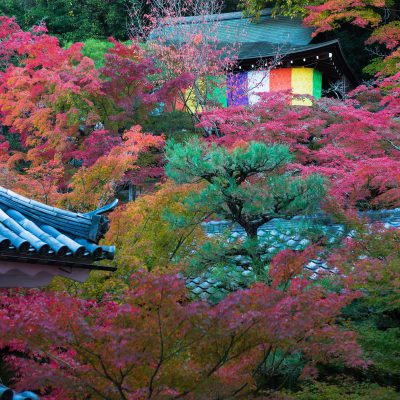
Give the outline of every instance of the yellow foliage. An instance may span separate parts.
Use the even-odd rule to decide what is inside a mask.
[[[138,161],[142,155],[151,149],[156,149],[160,150],[164,145],[164,137],[143,133],[141,127],[137,125],[124,133],[122,144],[113,148],[108,154],[101,157],[91,166],[87,168],[80,168],[71,181],[72,192],[65,196],[61,205],[80,212],[90,211],[107,203],[115,196],[116,190],[121,183],[126,172],[140,168]]]
[[[203,243],[206,238],[201,223],[208,214],[208,210],[199,208],[194,212],[189,212],[184,203],[185,198],[192,192],[199,190],[199,184],[176,185],[171,182],[166,182],[154,193],[141,197],[135,201],[119,207],[110,215],[111,225],[104,243],[116,245],[117,249],[116,257],[113,263],[118,267],[117,272],[109,273],[98,271],[92,272],[88,280],[84,283],[78,283],[62,278],[55,278],[49,288],[53,290],[64,290],[73,295],[101,299],[105,293],[118,299],[119,294],[129,287],[130,278],[134,271],[143,269],[157,273],[171,273],[178,272],[185,268],[197,247]],[[168,214],[178,215],[185,221],[175,221],[172,225],[168,220]],[[102,261],[109,266],[111,261]]]
[[[185,265],[192,252],[204,239],[204,233],[200,224],[208,213],[208,209],[198,209],[194,212],[187,209],[184,200],[191,192],[199,189],[198,185],[177,185],[167,181],[156,193],[143,196],[136,201],[128,204],[124,207],[119,208],[110,215],[111,225],[107,237],[107,242],[115,244],[118,249],[116,263],[118,267],[132,269],[146,269],[150,271],[170,271]],[[179,215],[179,220],[173,217]]]

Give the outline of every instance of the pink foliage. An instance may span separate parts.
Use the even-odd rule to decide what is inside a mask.
[[[8,180],[7,185],[15,181],[16,186],[9,187],[17,190],[24,186],[27,191],[23,193],[36,197],[36,191],[30,193],[28,186],[17,184],[25,179],[15,167],[14,159],[23,160],[26,170],[62,160],[64,177],[60,179],[58,172],[53,182],[59,181],[60,186],[53,185],[54,192],[51,198],[56,198],[60,189],[67,190],[74,173],[73,167],[80,166],[73,159],[82,159],[84,167],[91,168],[99,159],[108,155],[115,147],[122,148],[122,132],[129,129],[139,121],[144,121],[160,101],[170,104],[175,96],[172,86],[181,87],[186,84],[187,77],[176,77],[172,85],[167,82],[165,88],[155,78],[161,72],[136,44],[125,45],[110,38],[113,46],[105,55],[105,66],[100,71],[96,70],[93,61],[82,54],[82,43],[76,43],[67,49],[61,47],[58,39],[47,34],[45,27],[41,25],[27,32],[20,29],[13,19],[0,16],[0,61],[5,64],[4,72],[0,72],[0,124],[22,144],[21,152],[10,149],[6,141],[1,141],[1,163],[6,169],[3,176],[14,175],[14,179]],[[135,182],[139,184],[149,177],[162,176],[161,165],[146,165],[142,172],[137,165]],[[100,130],[95,129],[97,125],[106,126]]]
[[[132,120],[139,113],[148,112],[152,110],[158,100],[156,93],[153,93],[154,85],[149,78],[153,75],[160,73],[159,69],[155,67],[152,59],[146,58],[144,53],[136,43],[126,45],[118,42],[111,38],[110,40],[114,46],[105,55],[105,66],[100,70],[105,79],[103,82],[103,89],[105,93],[114,103],[117,108],[115,114],[110,118],[126,123]]]
[[[104,129],[94,131],[89,137],[87,137],[83,142],[80,150],[74,152],[74,156],[83,160],[83,165],[89,167],[95,163],[100,156],[105,156],[111,151],[113,147],[120,145],[122,142],[122,138],[118,135],[113,134],[108,131]]]
[[[26,294],[8,296],[5,292],[0,298],[0,310],[2,329],[1,345],[23,353],[24,357],[11,356],[8,361],[19,369],[18,387],[46,388],[47,394],[44,398],[60,399],[72,398],[78,391],[82,396],[96,394],[108,399],[120,399],[120,393],[131,399],[158,398],[163,394],[174,394],[179,397],[184,393],[187,398],[226,396],[232,398],[249,395],[256,386],[255,376],[261,365],[279,350],[286,354],[301,351],[308,363],[304,373],[312,370],[314,363],[341,360],[352,366],[365,366],[354,333],[341,330],[333,322],[343,307],[353,299],[355,295],[328,293],[320,287],[310,286],[307,280],[293,279],[286,292],[259,283],[246,290],[237,291],[214,307],[203,301],[188,301],[184,282],[176,276],[156,276],[139,274],[132,277],[132,289],[124,294],[120,303],[105,300],[101,303],[74,298],[63,294],[32,291]]]
[[[301,171],[305,174],[319,173],[329,178],[330,194],[344,207],[399,207],[397,173],[400,160],[400,142],[398,117],[400,110],[398,82],[399,75],[381,81],[371,88],[361,87],[354,91],[346,101],[327,99],[315,100],[312,107],[291,106],[291,93],[262,94],[262,102],[250,107],[238,106],[203,113],[200,125],[206,128],[217,128],[218,134],[209,138],[230,147],[234,147],[250,141],[258,141],[287,144],[296,157],[295,162],[289,168]]]

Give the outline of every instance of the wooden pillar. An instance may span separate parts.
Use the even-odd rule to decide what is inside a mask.
[[[129,183],[128,188],[128,200],[130,201],[134,201],[136,198],[136,186],[131,183]]]

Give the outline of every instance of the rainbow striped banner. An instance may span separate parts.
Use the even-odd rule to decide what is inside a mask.
[[[228,75],[227,80],[227,105],[251,105],[257,103],[260,99],[259,93],[266,92],[291,91],[295,94],[306,95],[311,95],[318,99],[322,97],[322,75],[320,71],[312,68],[283,68],[269,71],[263,70],[244,72]],[[310,100],[294,100],[292,104],[301,104],[306,105],[310,104]]]
[[[211,92],[204,95],[206,89],[206,85],[201,81],[196,90],[204,91],[202,98],[207,96],[207,101],[213,103],[214,106],[220,107],[256,104],[260,99],[259,93],[285,91],[292,91],[293,94],[313,96],[318,99],[322,97],[322,73],[314,68],[280,68],[282,69],[252,71],[236,73],[230,73],[226,76],[212,77],[207,78],[207,90],[211,87]],[[198,101],[199,100],[194,89],[191,88],[186,91],[186,102],[189,109],[193,111],[201,112],[202,108]],[[302,105],[310,105],[313,103],[308,99],[294,99],[291,104]],[[180,102],[178,109],[184,109],[183,104]]]

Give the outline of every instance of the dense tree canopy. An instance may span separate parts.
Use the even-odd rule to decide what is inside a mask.
[[[127,27],[126,6],[125,0],[114,0],[110,1],[96,0],[71,1],[57,0],[48,1],[44,0],[3,0],[0,5],[0,14],[16,17],[17,22],[25,29],[44,21],[52,34],[60,38],[65,42],[74,41],[81,41],[94,38],[101,38],[105,39],[110,36],[125,40],[127,37],[126,25]]]
[[[4,1],[0,5],[0,11],[17,17],[0,16],[0,185],[45,203],[80,212],[90,211],[118,195],[124,202],[109,215],[111,225],[103,244],[117,245],[116,273],[94,272],[84,284],[58,278],[46,289],[0,291],[0,380],[19,389],[28,387],[47,399],[188,399],[351,400],[399,399],[400,284],[399,230],[388,225],[386,216],[376,223],[366,218],[364,211],[397,215],[400,204],[400,94],[398,5],[381,0],[343,2],[336,0],[278,2],[243,0],[247,12],[252,13],[267,5],[275,5],[274,14],[301,15],[317,34],[355,26],[379,54],[369,69],[375,78],[339,99],[307,97],[307,105],[290,92],[259,93],[261,101],[255,105],[222,107],[208,97],[208,87],[216,89],[227,65],[234,65],[235,57],[193,30],[178,47],[167,40],[144,44],[138,35],[128,42],[98,40],[110,35],[124,40],[126,27],[120,1]],[[171,6],[181,17],[202,5],[222,7],[222,1],[166,1],[136,3],[154,27],[173,19]],[[283,240],[293,230],[302,244],[291,250],[285,245],[269,246],[276,236]],[[287,224],[289,233],[261,235],[259,228],[270,222]],[[205,297],[188,288],[195,279],[204,289],[215,283],[213,297]],[[230,228],[218,233],[207,233],[205,226],[223,221]],[[331,241],[324,220],[342,232]],[[326,262],[324,269],[310,272],[309,262]],[[294,221],[307,221],[310,213],[317,223],[298,225]],[[232,233],[232,224],[237,224],[244,234]],[[198,94],[195,108],[190,91]]]
[[[346,9],[340,12],[340,2],[326,2],[306,0],[284,1],[252,0],[227,0],[222,2],[222,12],[230,12],[242,9],[250,15],[255,15],[266,7],[272,7],[274,15],[299,16],[309,15],[310,11],[309,6],[327,6],[326,10],[318,9],[311,24],[321,31],[339,28],[338,33],[341,38],[344,49],[350,59],[350,63],[359,73],[372,59],[373,61],[365,70],[366,76],[373,75],[382,69],[381,61],[383,56],[388,54],[384,41],[378,47],[369,40],[369,51],[354,55],[354,44],[361,46],[369,37],[360,29],[350,24],[370,23],[374,26],[381,21],[385,23],[375,31],[379,37],[398,35],[397,18],[399,6],[398,1],[371,1],[358,3],[353,6],[349,2]],[[122,0],[112,1],[86,0],[78,2],[30,0],[4,0],[0,6],[0,15],[14,16],[19,24],[26,29],[41,22],[45,22],[51,34],[61,39],[63,45],[73,42],[100,39],[104,40],[111,36],[121,40],[128,40],[128,28],[132,22],[128,11],[131,4],[140,2]],[[385,67],[393,73],[396,61],[392,58]],[[151,1],[146,4],[145,14],[149,14],[151,7]],[[324,12],[329,14],[329,21],[324,22],[323,16]],[[339,5],[338,10],[334,8]],[[372,39],[377,35],[373,34]]]
[[[329,193],[338,203],[347,208],[356,206],[361,209],[392,207],[398,207],[398,185],[392,171],[396,170],[399,160],[399,123],[397,117],[399,112],[397,76],[382,81],[368,88],[363,86],[352,93],[352,97],[344,102],[326,98],[315,102],[312,107],[297,107],[290,104],[291,95],[278,94],[265,94],[263,101],[250,108],[241,106],[215,110],[203,115],[202,126],[213,127],[216,123],[222,135],[211,137],[210,141],[215,141],[229,147],[234,147],[248,141],[255,140],[267,143],[286,143],[295,156],[297,168],[307,173],[319,173],[330,178]]]
[[[120,304],[108,301],[98,304],[62,295],[48,295],[44,293],[31,293],[26,296],[4,297],[0,299],[1,321],[6,324],[0,343],[7,343],[7,335],[13,338],[12,349],[25,352],[27,358],[12,357],[12,362],[19,366],[22,374],[21,385],[40,387],[56,385],[56,398],[73,398],[76,393],[107,399],[158,399],[184,396],[188,398],[245,398],[260,390],[258,379],[272,377],[284,359],[303,351],[304,357],[299,367],[306,374],[311,374],[316,363],[334,359],[343,360],[350,366],[364,366],[354,334],[342,331],[331,322],[352,296],[328,293],[316,287],[308,287],[307,282],[295,281],[286,294],[277,289],[258,284],[248,290],[233,294],[214,307],[205,302],[189,302],[183,282],[176,275],[159,277],[136,275],[132,281],[132,289],[126,292]],[[30,318],[24,312],[29,303]],[[296,323],[288,323],[289,316]]]
[[[141,134],[141,128],[133,124],[144,121],[160,100],[168,102],[166,95],[171,93],[171,88],[161,84],[155,89],[154,78],[160,71],[135,43],[127,45],[111,40],[111,44],[104,57],[104,67],[97,71],[92,60],[82,54],[82,44],[76,43],[67,49],[62,48],[56,38],[47,34],[45,26],[39,26],[25,33],[11,18],[0,17],[1,60],[5,68],[0,74],[0,108],[3,130],[2,147],[4,151],[2,183],[11,188],[16,184],[27,193],[45,201],[62,201],[81,210],[95,207],[105,202],[126,182],[137,184],[162,176],[161,159],[156,152],[163,144],[163,137]],[[83,194],[90,196],[90,201],[86,205],[74,203],[74,195],[81,199]],[[61,199],[60,193],[68,194],[71,189],[75,192]],[[29,182],[34,175],[37,188]],[[139,170],[137,162],[142,163],[143,169]],[[147,143],[138,137],[149,139]]]
[[[207,182],[206,187],[198,193],[196,201],[206,204],[220,217],[230,220],[242,226],[250,238],[256,237],[258,228],[272,219],[284,216],[291,217],[300,213],[305,213],[316,210],[318,202],[324,197],[323,180],[313,175],[303,178],[294,176],[289,171],[285,171],[285,167],[292,160],[291,155],[286,147],[279,145],[266,146],[264,143],[250,142],[247,148],[237,147],[230,153],[225,147],[213,146],[208,152],[207,145],[196,142],[185,145],[177,145],[172,142],[166,147],[166,156],[169,161],[166,168],[168,176],[179,183],[189,183],[199,180]]]

